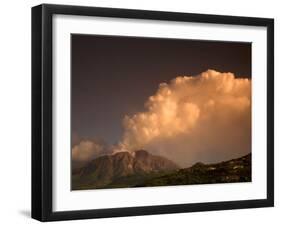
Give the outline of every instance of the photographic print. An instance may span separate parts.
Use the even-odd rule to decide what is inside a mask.
[[[32,218],[42,221],[68,220],[221,210],[267,207],[274,207],[274,19],[157,11],[43,4],[32,7],[32,200]]]
[[[71,34],[71,138],[71,186],[72,190],[143,187],[244,182],[251,182],[251,43],[243,42],[230,42],[138,37]]]

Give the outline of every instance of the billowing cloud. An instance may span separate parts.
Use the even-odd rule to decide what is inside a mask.
[[[160,84],[157,92],[152,96],[148,100],[145,104],[145,111],[137,113],[131,116],[125,116],[123,123],[124,127],[124,133],[122,141],[115,147],[115,151],[119,151],[124,150],[131,151],[143,148],[152,153],[164,156],[178,163],[183,166],[188,166],[198,161],[207,162],[213,162],[220,161],[240,156],[251,152],[251,83],[250,79],[235,78],[235,75],[231,73],[221,73],[213,70],[209,70],[197,76],[181,76],[174,79],[168,84],[164,83]]]
[[[89,139],[87,140],[82,140],[77,144],[73,146],[72,151],[72,160],[78,162],[87,162],[101,155],[105,154],[105,145],[101,142],[95,140]]]

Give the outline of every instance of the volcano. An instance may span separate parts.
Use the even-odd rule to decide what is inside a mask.
[[[158,175],[169,172],[179,169],[179,167],[172,161],[160,156],[153,155],[148,152],[144,150],[139,150],[132,152],[118,152],[111,155],[105,155],[97,158],[93,160],[84,167],[78,172],[72,176],[72,190],[81,189],[99,188],[112,187],[130,187],[134,186],[140,182],[145,180],[153,175]]]

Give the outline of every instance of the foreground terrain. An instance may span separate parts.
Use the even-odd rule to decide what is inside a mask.
[[[199,184],[224,183],[245,182],[251,182],[251,154],[235,159],[213,164],[209,164],[197,163],[190,167],[181,169],[173,162],[161,156],[154,156],[143,150],[139,150],[132,153],[126,152],[122,152],[111,155],[103,156],[95,159],[86,166],[79,170],[75,171],[72,175],[72,190],[106,188],[137,187],[160,186],[182,185]]]

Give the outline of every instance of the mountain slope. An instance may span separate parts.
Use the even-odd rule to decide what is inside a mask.
[[[177,185],[200,184],[222,183],[245,182],[251,182],[251,154],[236,159],[214,164],[209,164],[197,163],[189,168],[181,169],[161,176],[157,176],[146,180],[136,186],[139,187],[154,186]]]
[[[120,152],[110,155],[102,156],[92,161],[78,173],[72,176],[72,189],[76,190],[77,189],[103,188],[106,187],[123,187],[134,186],[148,178],[151,178],[151,175],[158,176],[164,172],[170,172],[179,169],[177,165],[171,161],[163,157],[149,154],[146,150],[139,150],[131,153],[127,152]]]
[[[251,154],[238,158],[214,164],[208,164],[198,163],[188,168],[179,169],[178,166],[168,159],[158,156],[154,156],[143,150],[142,150],[131,153],[125,152],[120,152],[113,155],[102,156],[94,160],[90,163],[78,173],[72,175],[72,190],[83,189],[110,188],[140,187],[161,186],[200,184],[247,182],[251,182]]]

